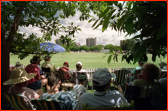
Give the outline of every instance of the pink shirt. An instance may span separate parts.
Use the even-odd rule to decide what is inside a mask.
[[[36,76],[28,81],[28,85],[29,84],[36,82],[40,76],[40,71],[39,67],[35,64],[31,64],[27,65],[25,69],[27,73],[36,73]]]
[[[37,93],[36,94],[34,90],[26,87],[22,87],[14,85],[12,85],[9,90],[8,93],[15,94],[20,94],[24,96],[25,96],[30,100],[37,97],[38,94]],[[24,100],[27,102],[28,102],[26,99]]]

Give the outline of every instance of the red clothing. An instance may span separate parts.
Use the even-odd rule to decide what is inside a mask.
[[[40,76],[40,72],[39,74],[40,70],[39,67],[35,64],[31,64],[27,65],[25,69],[27,73],[36,73],[36,76],[28,81],[28,85],[29,84],[36,82]]]
[[[66,80],[69,80],[71,78],[68,73],[64,74],[66,75]],[[58,70],[66,69],[64,70],[69,71],[69,69],[65,67],[62,67]]]
[[[69,69],[65,67],[60,67],[62,68],[68,71],[69,71]]]

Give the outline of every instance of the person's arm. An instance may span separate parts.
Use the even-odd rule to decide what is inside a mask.
[[[117,85],[118,89],[119,92],[124,96],[123,90],[122,89],[120,85]]]

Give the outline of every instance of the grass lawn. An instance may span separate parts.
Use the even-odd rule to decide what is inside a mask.
[[[121,53],[118,57],[118,62],[114,62],[113,59],[109,65],[107,62],[108,56],[102,59],[102,57],[105,55],[102,53],[78,53],[80,54],[74,53],[76,54],[64,53],[65,54],[58,53],[60,54],[56,54],[52,55],[51,62],[55,64],[56,68],[57,66],[62,67],[62,66],[65,61],[69,63],[69,69],[74,69],[77,67],[75,66],[78,61],[82,62],[83,66],[83,68],[87,69],[90,68],[105,68],[103,67],[110,68],[122,68],[120,67],[131,68],[135,67],[139,64],[138,63],[134,64],[127,64],[126,61],[121,62],[121,57],[122,57]],[[34,56],[32,55],[31,55],[22,60],[18,59],[18,56],[11,55],[10,58],[10,65],[16,65],[14,64],[18,61],[22,63],[22,64],[26,66],[26,65],[30,64],[30,59]],[[152,59],[152,55],[150,54],[148,54],[148,62],[152,62],[153,64],[151,57]],[[158,66],[160,65],[158,65],[160,62],[160,58],[157,58],[155,62],[153,63],[156,64]],[[162,61],[167,63],[167,58],[162,59]],[[44,60],[40,62],[42,63],[41,64],[45,61]]]

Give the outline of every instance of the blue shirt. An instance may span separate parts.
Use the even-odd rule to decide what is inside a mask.
[[[51,94],[53,95],[46,93],[42,94],[40,98],[41,99],[48,99],[60,101],[65,103],[66,105],[66,106],[64,104],[60,104],[60,107],[64,110],[73,110],[73,106],[72,105],[73,101],[71,97],[69,96],[70,95],[64,92],[60,92],[56,94]],[[66,107],[67,105],[67,108]]]

